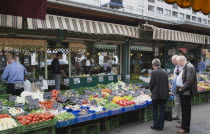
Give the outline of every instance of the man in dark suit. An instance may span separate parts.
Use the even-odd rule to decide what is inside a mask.
[[[151,126],[151,129],[156,130],[163,130],[164,125],[165,107],[167,99],[169,96],[169,91],[168,76],[166,72],[162,70],[160,60],[158,59],[154,59],[152,62],[152,63],[154,70],[151,74],[151,79],[149,83],[151,94],[152,92],[152,103],[153,115],[154,119],[153,126]]]
[[[180,67],[183,67],[183,69],[179,74],[177,77],[176,86],[177,84],[177,91],[180,96],[181,105],[182,115],[182,124],[175,127],[182,128],[176,132],[179,133],[189,133],[190,131],[191,110],[191,96],[197,93],[197,84],[196,71],[194,66],[189,62],[188,63],[186,57],[182,56],[178,56],[177,58],[177,62]]]

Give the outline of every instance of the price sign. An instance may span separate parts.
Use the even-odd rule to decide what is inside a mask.
[[[54,86],[55,84],[55,80],[47,80],[48,85],[50,86]]]
[[[104,80],[103,76],[100,76],[99,78],[99,82],[103,82]]]
[[[15,83],[15,89],[19,89],[24,88],[23,83]]]
[[[44,92],[43,97],[45,100],[51,100],[52,98],[52,92]]]
[[[35,82],[35,85],[39,87],[43,87],[43,81],[39,81]]]
[[[118,80],[121,80],[121,75],[119,75],[117,76]]]
[[[130,79],[130,75],[128,73],[126,76],[126,79]]]
[[[16,101],[17,97],[16,95],[11,95],[13,96],[9,96],[9,101]]]
[[[32,96],[31,95],[29,96],[25,96],[25,98],[26,102],[30,102],[31,99],[32,101]]]
[[[69,86],[69,79],[64,79],[64,85]]]
[[[132,97],[134,97],[134,98],[138,96],[135,92],[134,94],[133,92]]]
[[[91,100],[90,103],[92,105],[97,105],[97,101],[95,100]]]
[[[87,83],[91,83],[92,81],[92,77],[87,77]]]
[[[109,99],[107,100],[112,101],[113,99],[113,97],[111,96],[107,98]]]
[[[16,107],[19,108],[17,107],[22,108],[23,107],[23,103],[15,103],[15,107]]]
[[[115,80],[114,79],[113,76],[108,76],[108,80],[111,81]]]
[[[80,78],[74,78],[73,81],[74,79],[74,84],[80,84]]]

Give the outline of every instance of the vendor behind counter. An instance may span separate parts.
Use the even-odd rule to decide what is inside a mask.
[[[27,71],[25,67],[21,64],[17,62],[15,62],[15,58],[14,60],[13,56],[9,55],[8,57],[7,55],[7,61],[9,65],[6,66],[3,73],[2,78],[1,76],[2,81],[6,81],[7,85],[7,94],[18,95],[20,95],[23,90],[24,90],[23,87],[24,77],[27,73]]]

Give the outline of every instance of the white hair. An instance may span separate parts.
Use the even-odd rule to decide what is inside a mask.
[[[172,57],[172,61],[174,59],[177,59],[178,55],[173,55]]]
[[[178,55],[177,60],[186,61],[187,61],[186,57],[184,56],[179,56]]]

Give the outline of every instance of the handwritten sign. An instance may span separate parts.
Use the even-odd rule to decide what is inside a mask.
[[[73,81],[74,79],[74,84],[80,84],[80,78],[74,78]]]
[[[119,80],[121,80],[121,75],[118,75],[117,78]]]
[[[114,79],[113,76],[108,76],[108,80],[111,81],[115,80]]]
[[[99,82],[103,82],[104,80],[103,76],[100,76],[99,78]]]
[[[92,81],[92,77],[87,77],[87,83],[91,83]]]

